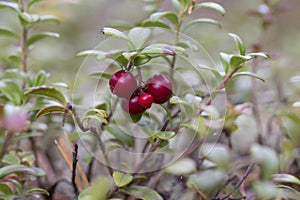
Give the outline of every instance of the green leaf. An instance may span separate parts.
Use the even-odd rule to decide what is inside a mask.
[[[142,117],[143,114],[130,114],[130,118],[133,123],[137,123]]]
[[[262,52],[253,52],[255,53],[251,53],[247,54],[247,56],[254,57],[262,57],[266,59],[269,59],[270,57],[271,56],[266,53]]]
[[[103,78],[109,80],[111,77],[111,75],[103,72],[94,72],[88,75],[94,78],[100,79]]]
[[[0,168],[0,179],[1,179],[10,174],[20,172],[26,173],[35,176],[45,176],[46,174],[42,169],[31,167],[31,168],[24,165],[10,165]]]
[[[102,125],[102,123],[104,124],[108,124],[107,118],[106,120],[104,117],[97,115],[87,115],[89,116],[85,116],[82,120],[82,123],[85,123],[87,121],[88,124],[89,122],[89,121],[93,119],[99,121]]]
[[[39,16],[35,14],[31,14],[24,12],[23,12],[19,14],[19,19],[23,22],[30,24],[38,22],[40,20]]]
[[[175,11],[178,13],[181,11],[181,6],[178,0],[172,0],[172,4]]]
[[[58,90],[53,87],[47,86],[43,85],[45,86],[41,86],[33,87],[29,88],[24,91],[24,95],[37,95],[47,97],[51,99],[55,100],[62,104],[64,106],[66,106],[67,102],[67,101],[64,95]]]
[[[227,74],[231,68],[230,65],[230,61],[231,55],[230,55],[226,53],[221,52],[220,55],[220,59],[221,57],[222,64],[224,68],[225,73]]]
[[[20,13],[20,11],[19,7],[17,3],[4,1],[0,1],[0,9],[3,8],[9,8],[17,12],[18,13]]]
[[[156,27],[168,29],[171,29],[169,25],[168,26],[165,22],[159,21],[157,21],[145,20],[142,24],[143,27]]]
[[[65,107],[58,105],[51,105],[46,107],[45,107],[41,109],[36,113],[35,118],[39,118],[41,116],[46,115],[52,113],[65,113],[66,109]],[[72,112],[70,111],[67,112],[72,116]]]
[[[76,54],[78,55],[75,55],[79,57],[82,56],[96,56],[100,55],[101,56],[106,54],[107,53],[102,51],[96,50],[86,50],[82,51]]]
[[[0,195],[1,193],[7,195],[12,195],[13,193],[12,189],[6,184],[4,183],[0,183]],[[1,195],[0,197],[1,199]]]
[[[177,46],[174,46],[166,44],[156,43],[158,44],[152,44],[144,48],[140,53],[141,54],[164,54],[168,55],[183,54],[185,53],[185,49],[181,47]]]
[[[195,4],[194,8],[196,9],[197,8],[209,8],[215,10],[220,13],[220,14],[224,16],[226,11],[225,10],[220,4],[212,2],[205,2],[201,3]]]
[[[113,179],[115,183],[118,187],[122,187],[127,185],[133,180],[133,176],[129,175],[131,174],[126,174],[118,171],[114,171],[113,174]]]
[[[21,105],[23,97],[23,95],[19,86],[17,83],[7,80],[3,80],[3,82],[0,81],[0,92],[10,101],[16,105]]]
[[[154,22],[158,21],[162,18],[164,18],[168,20],[175,25],[179,24],[178,23],[178,19],[176,14],[172,12],[164,11],[166,12],[157,12],[153,13],[150,17],[150,20]]]
[[[251,59],[251,57],[250,56],[234,55],[230,55],[230,65],[232,70],[233,70],[242,65],[247,61]]]
[[[0,36],[4,36],[18,39],[19,37],[20,36],[15,33],[9,30],[5,29],[0,29]]]
[[[40,22],[53,22],[58,24],[59,22],[60,24],[60,21],[58,17],[51,15],[43,15],[45,16],[40,16],[39,21]]]
[[[101,110],[96,108],[91,108],[93,109],[89,109],[85,114],[86,116],[90,115],[94,115],[97,114],[105,118],[108,116],[108,115],[105,110]]]
[[[145,55],[139,55],[135,57],[133,61],[134,66],[138,66],[143,65],[147,63],[152,59],[151,56]]]
[[[10,165],[16,165],[21,164],[21,162],[19,158],[15,155],[9,154],[5,154],[1,161],[1,162],[6,163]]]
[[[46,80],[49,76],[49,74],[43,70],[40,70],[39,73],[38,73],[33,81],[33,86],[39,86],[45,84]]]
[[[216,20],[209,18],[198,18],[200,19],[196,19],[189,22],[185,25],[183,29],[184,31],[190,27],[194,25],[199,24],[206,23],[216,25],[220,28],[221,28],[221,24]]]
[[[132,50],[138,50],[142,48],[146,43],[149,40],[151,33],[150,29],[138,27],[134,27],[136,28],[131,29],[128,34],[128,39],[132,42],[129,44],[133,44],[133,46]]]
[[[117,38],[123,39],[129,41],[128,37],[122,32],[116,29],[107,27],[105,27],[101,29],[101,33],[105,34],[105,35]]]
[[[121,192],[138,198],[144,200],[163,200],[163,198],[155,191],[149,188],[142,186],[133,186],[129,187],[123,188],[119,190]]]
[[[27,189],[26,192],[28,194],[41,194],[49,196],[50,195],[48,191],[44,189],[40,188],[30,188],[32,189]]]
[[[278,166],[279,162],[277,154],[274,149],[271,148],[266,146],[262,146],[258,144],[254,144],[251,148],[251,154],[254,159],[261,167],[261,169],[262,177],[266,179],[270,178],[274,173],[278,171]]]
[[[280,196],[281,197],[285,199],[296,200],[300,199],[300,192],[299,192],[295,189],[291,187],[284,185],[278,185],[277,187],[280,191],[279,190]]]
[[[205,66],[199,65],[197,66],[201,69],[207,70],[211,72],[212,72],[218,81],[222,81],[223,78],[220,72],[218,70]]]
[[[61,36],[57,33],[51,32],[40,32],[42,33],[37,33],[39,34],[34,35],[28,39],[26,43],[27,47],[28,47],[41,40],[48,37],[58,38]]]
[[[112,124],[111,124],[107,126],[105,126],[105,130],[107,131],[117,139],[128,146],[131,147],[134,145],[134,137],[125,132],[117,126]]]
[[[27,9],[29,9],[34,5],[39,2],[43,0],[30,0],[32,1],[28,2],[27,7]]]
[[[240,37],[233,33],[228,33],[230,37],[231,36],[233,38],[239,51],[240,55],[244,56],[246,52],[246,48],[243,42]]]
[[[256,73],[248,72],[239,72],[235,73],[232,77],[243,76],[249,76],[257,79],[263,82],[265,82],[265,80],[261,77],[255,74]]]
[[[197,167],[195,161],[189,158],[185,158],[178,160],[173,163],[164,169],[165,172],[168,173],[178,176],[187,175],[197,171]]]
[[[274,174],[273,177],[273,181],[280,183],[290,183],[300,185],[300,180],[296,177],[290,174]]]
[[[103,178],[86,188],[79,194],[78,199],[79,200],[107,200],[109,193],[111,185],[110,181],[106,178]]]
[[[156,137],[162,140],[168,140],[176,136],[176,133],[172,131],[157,131],[159,132],[155,132],[154,136],[155,134],[155,138]]]

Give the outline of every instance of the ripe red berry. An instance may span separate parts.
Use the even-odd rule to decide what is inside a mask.
[[[138,104],[144,108],[146,109],[150,108],[154,100],[154,99],[151,94],[145,93],[143,93],[139,95],[138,98]]]
[[[136,95],[136,96],[131,97],[129,100],[125,99],[122,101],[122,108],[127,112],[131,114],[139,114],[143,113],[146,109],[141,106],[138,102],[139,96]]]
[[[145,89],[145,92],[151,94],[154,99],[154,103],[160,104],[164,103],[170,99],[172,95],[172,83],[170,79],[167,76],[163,75],[154,75],[154,76],[150,78],[147,82]]]
[[[129,99],[137,87],[137,83],[134,76],[133,76],[131,72],[125,70],[121,70],[112,75],[109,81],[110,88],[111,92],[119,97],[125,98]]]

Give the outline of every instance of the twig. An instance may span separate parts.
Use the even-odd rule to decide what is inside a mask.
[[[27,44],[28,30],[25,24],[22,24],[22,31],[21,42],[22,58],[22,64],[21,69],[23,72],[27,72],[27,63],[28,51]],[[26,12],[24,2],[24,0],[19,0],[18,5],[19,3],[19,9],[20,7],[21,12]]]
[[[78,152],[78,145],[76,144],[74,144],[74,150],[72,154],[73,154],[72,170],[72,185],[74,189],[75,195],[77,198],[78,194],[78,187],[77,187],[75,179],[76,179],[76,168],[78,160],[77,158]]]
[[[206,196],[206,195],[193,185],[192,184],[192,188],[200,195],[203,200],[209,200]]]
[[[247,169],[241,180],[234,186],[236,189],[240,187],[241,185],[245,180],[251,172],[256,163],[254,161]]]

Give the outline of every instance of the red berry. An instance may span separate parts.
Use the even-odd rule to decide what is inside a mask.
[[[134,76],[133,76],[131,72],[125,70],[121,70],[112,75],[109,81],[110,88],[111,92],[119,97],[126,98],[130,98],[130,97],[137,87],[137,83]]]
[[[154,76],[150,78],[147,82],[145,89],[145,92],[151,94],[154,99],[154,103],[160,104],[164,103],[170,99],[172,95],[172,83],[170,79],[167,76],[163,75],[154,75]]]
[[[143,94],[139,95],[138,100],[138,104],[144,108],[148,109],[149,108],[150,108],[154,100],[154,99],[151,94],[145,93],[141,93]]]
[[[139,96],[134,96],[132,97],[128,100],[124,99],[122,102],[122,106],[125,111],[131,114],[139,114],[143,113],[146,109],[141,106],[138,102]]]

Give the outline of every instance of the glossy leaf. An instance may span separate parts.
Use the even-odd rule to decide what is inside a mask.
[[[300,192],[299,192],[295,189],[291,187],[284,185],[278,185],[277,187],[279,190],[280,196],[285,199],[296,200],[300,199]]]
[[[37,3],[43,0],[32,0],[28,2],[27,6],[28,10],[30,8]]]
[[[28,89],[24,91],[24,95],[37,95],[47,97],[49,98],[57,101],[66,107],[67,101],[64,95],[58,90],[53,87],[47,86],[38,86],[36,87],[28,88]]]
[[[4,1],[0,1],[0,8],[9,8],[19,13],[20,12],[19,7],[17,3]]]
[[[86,116],[91,115],[95,115],[96,114],[101,116],[105,118],[108,116],[108,115],[105,110],[102,110],[94,108],[93,109],[89,109],[85,114]]]
[[[44,171],[38,168],[31,168],[24,165],[7,165],[9,166],[2,167],[0,170],[0,179],[1,179],[10,174],[19,172],[23,172],[31,175],[38,176],[44,176],[47,174]]]
[[[178,13],[181,11],[181,6],[178,0],[172,0],[172,4],[175,11]]]
[[[33,81],[33,86],[39,86],[45,84],[46,80],[49,76],[49,74],[43,70],[40,70]]]
[[[149,40],[151,33],[150,29],[138,27],[134,27],[136,28],[131,29],[128,34],[128,37],[131,42],[130,44],[133,44],[133,49],[131,50],[138,50],[142,48],[146,43]]]
[[[26,192],[28,194],[42,194],[48,196],[50,195],[48,191],[44,189],[40,188],[30,188],[32,189],[27,189]]]
[[[145,20],[142,24],[143,27],[157,27],[161,28],[170,29],[170,26],[164,22],[160,21],[157,21]]]
[[[113,172],[113,179],[115,183],[118,187],[123,187],[127,185],[133,180],[133,176],[132,176],[129,174],[123,173],[118,171],[114,171],[116,172]]]
[[[168,140],[176,136],[176,133],[172,131],[159,131],[154,134],[155,136],[156,137],[162,140]]]
[[[28,47],[41,40],[48,37],[58,38],[61,36],[57,33],[51,32],[40,32],[42,33],[37,33],[39,34],[34,35],[28,39],[26,43],[27,47]]]
[[[0,183],[0,194],[11,195],[13,194],[13,192],[11,188],[6,184],[4,183]],[[0,198],[1,200],[1,195]],[[4,200],[6,200],[5,198]]]
[[[221,73],[217,70],[209,67],[203,66],[197,66],[201,69],[207,70],[211,72],[212,72],[218,81],[222,81],[222,77],[223,78]]]
[[[224,68],[225,73],[227,74],[231,68],[230,65],[230,60],[231,56],[229,54],[221,52],[220,55],[220,59],[221,57],[222,64]]]
[[[39,18],[39,22],[49,22],[60,23],[60,21],[58,17],[51,15],[43,15],[45,16],[40,16]]]
[[[9,30],[5,29],[0,29],[0,36],[2,36],[14,38],[18,39],[19,37],[17,34]]]
[[[109,80],[111,77],[111,75],[103,72],[96,72],[89,74],[89,76],[94,78],[101,79],[103,78]]]
[[[129,41],[128,37],[122,32],[116,29],[107,27],[105,27],[101,29],[101,33],[105,34],[105,35],[118,38],[123,39]]]
[[[108,179],[104,178],[103,178],[86,188],[79,194],[78,199],[79,200],[107,200],[109,193],[111,185]]]
[[[266,59],[269,59],[270,57],[267,53],[259,52],[253,52],[255,53],[251,53],[247,54],[247,56],[254,57],[262,57]]]
[[[228,33],[234,40],[239,51],[240,55],[244,56],[246,52],[246,48],[243,42],[239,36],[233,33]]]
[[[5,79],[2,83],[0,80],[0,92],[10,101],[16,105],[20,105],[22,103],[23,95],[19,86],[17,83],[10,81],[5,81]]]
[[[230,65],[232,70],[236,69],[236,68],[241,66],[247,61],[251,59],[251,57],[250,56],[234,55],[230,55]]]
[[[90,120],[94,120],[92,119],[99,121],[102,125],[102,123],[104,124],[108,124],[107,118],[106,120],[104,117],[97,115],[87,115],[89,116],[85,116],[82,120],[82,123],[86,123],[85,122],[89,123]]]
[[[163,198],[155,191],[149,188],[142,186],[130,186],[132,187],[121,188],[119,191],[126,194],[136,197],[143,200],[163,200]]]
[[[117,126],[115,125],[109,124],[111,125],[106,126],[105,129],[106,130],[117,139],[123,143],[130,147],[133,146],[134,142],[134,137],[125,132]]]
[[[164,169],[165,172],[168,173],[173,174],[177,176],[187,175],[197,171],[197,167],[195,161],[189,158],[184,158],[179,160],[178,160],[173,163]]]
[[[183,30],[185,30],[192,26],[197,24],[201,24],[203,23],[216,25],[220,28],[221,28],[221,24],[216,20],[209,18],[198,18],[200,19],[196,19],[189,22],[184,26]]]
[[[265,80],[261,77],[257,75],[256,74],[251,72],[245,72],[247,71],[243,72],[238,72],[233,75],[233,77],[242,76],[249,76],[257,79],[263,82],[265,82]]]
[[[148,46],[141,51],[140,54],[164,54],[168,55],[183,54],[185,53],[185,49],[181,47],[177,46],[172,46],[172,45],[157,43],[159,44],[153,44]]]
[[[145,64],[152,60],[151,56],[145,55],[139,55],[135,57],[133,61],[133,64],[136,66],[144,65]]]
[[[106,52],[101,51],[97,50],[85,50],[83,51],[82,51],[76,54],[78,55],[75,55],[79,57],[82,56],[99,56],[97,55],[103,56],[101,55],[105,56]]]
[[[157,12],[153,13],[150,17],[150,20],[156,22],[154,21],[158,21],[163,18],[164,18],[168,20],[175,25],[179,24],[178,23],[178,19],[176,14],[172,12],[164,11],[166,12]]]
[[[26,12],[23,12],[19,14],[19,16],[23,23],[24,22],[30,24],[37,22],[40,20],[39,16],[35,14],[30,14]]]
[[[225,15],[225,11],[226,12],[224,8],[220,4],[213,2],[202,2],[204,3],[199,3],[195,4],[194,8],[196,9],[197,8],[209,8],[215,10],[221,14],[221,15]]]
[[[10,165],[15,165],[13,164],[17,165],[22,163],[21,162],[19,158],[15,155],[9,154],[5,154],[1,161],[1,162],[6,163]]]
[[[52,113],[65,113],[66,109],[65,107],[58,105],[49,105],[51,106],[47,106],[41,109],[36,113],[35,118],[39,118],[41,116],[46,115]],[[70,111],[67,112],[71,115],[69,116],[72,116],[72,112]]]
[[[273,181],[281,183],[290,183],[300,185],[300,180],[296,177],[290,174],[274,174],[273,177]]]

